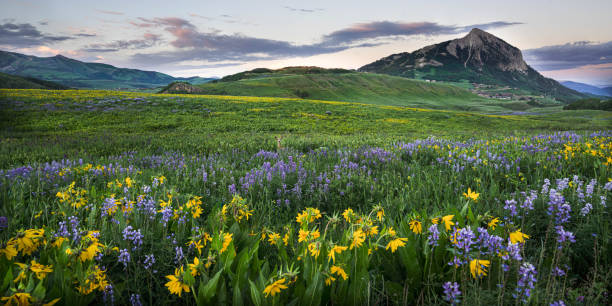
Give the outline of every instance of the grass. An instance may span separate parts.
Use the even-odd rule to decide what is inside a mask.
[[[544,109],[537,115],[501,115],[291,98],[173,95],[96,91],[1,90],[0,95],[0,203],[0,294],[6,299],[22,297],[33,303],[57,301],[69,305],[145,303],[200,305],[213,304],[364,304],[450,304],[456,298],[467,304],[547,304],[561,300],[567,303],[609,304],[610,263],[610,194],[612,174],[612,135],[609,130],[610,115],[601,111]],[[453,297],[443,288],[456,284],[462,294]],[[520,282],[529,275],[536,270],[536,282]]]

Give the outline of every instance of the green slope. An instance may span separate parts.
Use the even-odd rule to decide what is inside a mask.
[[[286,68],[282,70],[270,71],[262,70],[262,73],[243,73],[225,78],[216,82],[208,83],[196,86],[202,90],[201,94],[272,97],[303,98],[321,100],[346,101],[383,105],[410,106],[440,109],[475,110],[492,111],[500,109],[499,102],[480,97],[464,89],[451,85],[427,83],[427,82],[386,75],[343,71],[331,72],[304,73],[299,71],[288,73]]]
[[[193,83],[201,83],[212,80],[198,77],[184,78],[176,78],[169,75],[153,71],[146,71],[135,69],[118,68],[111,65],[99,63],[86,63],[59,55],[51,57],[39,57],[10,52],[0,51],[0,72],[23,76],[34,77],[39,79],[57,82],[67,86],[79,88],[97,88],[104,89],[127,88],[148,88],[164,86],[175,81],[189,81]]]
[[[30,77],[24,77],[7,74],[0,72],[0,88],[15,89],[68,89],[68,87],[62,85],[54,82],[42,80]]]

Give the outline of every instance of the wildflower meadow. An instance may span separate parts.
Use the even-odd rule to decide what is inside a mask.
[[[612,270],[610,217],[612,192],[612,130],[557,131],[567,123],[546,117],[529,118],[541,125],[537,131],[521,127],[527,119],[483,116],[465,119],[461,112],[421,111],[370,106],[371,113],[358,113],[354,105],[248,99],[230,104],[218,97],[189,104],[191,113],[170,115],[173,123],[192,141],[195,134],[229,120],[224,112],[248,112],[254,108],[278,108],[261,111],[283,131],[269,130],[237,131],[201,148],[188,141],[168,140],[165,147],[157,144],[168,139],[132,142],[129,123],[81,132],[82,123],[66,116],[90,120],[129,117],[130,108],[144,107],[138,116],[144,116],[150,104],[177,103],[162,95],[109,99],[98,93],[78,98],[40,91],[40,96],[21,95],[21,91],[3,91],[4,118],[28,115],[37,120],[12,129],[3,124],[0,181],[0,301],[10,305],[135,305],[168,304],[201,305],[366,305],[473,305],[480,304],[609,305]],[[436,116],[447,125],[447,132],[434,136],[410,134],[410,122],[422,116]],[[346,111],[348,119],[321,117],[328,128],[337,127],[338,132],[313,136],[319,127],[308,127],[312,117],[297,114],[306,112],[324,115],[327,110],[334,116]],[[395,116],[404,127],[383,136],[368,124]],[[168,118],[149,113],[153,137]],[[474,121],[474,131],[454,131],[450,128],[462,120]],[[118,146],[101,147],[95,137],[112,137]],[[493,123],[522,130],[512,134],[489,126]],[[298,137],[281,140],[288,131],[303,131]],[[198,116],[204,123],[196,125],[185,116]],[[75,136],[75,143],[57,142]]]

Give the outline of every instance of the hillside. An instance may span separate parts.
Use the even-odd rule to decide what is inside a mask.
[[[612,87],[608,87],[602,88],[587,84],[583,83],[576,82],[570,81],[564,81],[560,83],[569,88],[583,93],[595,95],[599,96],[603,96],[612,97]]]
[[[462,38],[431,45],[410,53],[406,52],[391,55],[362,67],[358,71],[388,74],[410,78],[457,82],[464,81],[481,84],[501,85],[528,91],[540,95],[548,96],[564,102],[586,97],[585,95],[563,86],[556,81],[545,77],[526,64],[519,49],[492,35],[479,29],[473,29],[469,34]]]
[[[42,80],[30,77],[24,77],[18,76],[2,73],[0,73],[0,88],[13,89],[60,89],[69,89],[69,87],[64,86],[60,84],[54,82]]]
[[[157,72],[134,69],[118,68],[111,65],[99,63],[86,63],[59,55],[51,57],[39,57],[4,51],[0,51],[0,72],[16,75],[25,76],[56,82],[66,86],[81,88],[99,88],[103,89],[120,88],[148,88],[164,86],[175,81],[188,81],[194,83],[201,83],[212,80],[198,77],[184,78],[176,78],[169,75]]]
[[[263,69],[257,69],[229,76],[220,80],[196,86],[205,94],[272,97],[303,98],[321,100],[347,101],[381,105],[414,106],[441,109],[483,110],[498,102],[480,97],[464,89],[451,85],[427,83],[427,82],[379,74],[363,73],[340,69],[327,70],[322,68],[308,67],[288,67],[277,70]]]

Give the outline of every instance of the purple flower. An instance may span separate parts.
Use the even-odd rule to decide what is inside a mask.
[[[555,217],[555,224],[562,224],[568,222],[570,218],[571,206],[565,202],[565,199],[561,193],[554,189],[551,189],[549,195],[549,199],[547,213],[552,216],[553,214]]]
[[[4,216],[0,216],[0,230],[4,230],[3,229],[8,227],[8,218]]]
[[[131,259],[130,254],[127,249],[123,249],[119,251],[121,252],[120,253],[118,258],[118,262],[123,263],[125,269],[127,266]]]
[[[509,211],[510,215],[511,216],[515,216],[518,214],[517,211],[517,205],[516,207],[517,202],[513,199],[509,199],[511,200],[506,200],[505,203],[504,209]]]
[[[184,258],[183,250],[182,247],[178,246],[176,247],[175,248],[175,261],[177,264],[181,262]]]
[[[104,288],[103,295],[103,300],[105,305],[114,305],[114,293],[113,286],[109,284]]]
[[[106,198],[102,206],[101,215],[103,217],[108,216],[110,212],[116,211],[117,208],[116,201],[113,197],[109,197],[111,198]]]
[[[587,216],[585,215],[589,214],[593,207],[592,204],[588,203],[580,210],[580,214],[583,216]]]
[[[142,304],[140,300],[140,295],[138,294],[131,294],[130,299],[131,305],[134,306],[142,306]]]
[[[517,282],[516,293],[513,294],[513,297],[519,299],[524,303],[526,303],[531,295],[531,290],[534,289],[537,280],[536,278],[537,272],[535,268],[532,264],[525,262],[520,267],[518,272],[519,274],[519,278]]]
[[[470,227],[466,227],[459,230],[460,231],[455,231],[456,239],[457,242],[456,245],[460,251],[464,254],[468,254],[472,245],[473,243],[474,245],[474,240],[476,237]]]
[[[558,249],[562,249],[562,244],[568,241],[572,243],[576,243],[575,237],[573,233],[569,231],[565,231],[563,227],[563,226],[555,226],[556,232],[558,234],[557,241],[559,245]]]
[[[149,255],[145,255],[144,266],[145,269],[150,270],[155,262],[156,261],[153,253]]]
[[[438,244],[439,236],[439,232],[438,227],[436,224],[432,224],[428,229],[429,233],[428,240],[429,245],[437,246]]]
[[[560,301],[555,301],[549,304],[549,306],[564,306],[566,305],[563,300],[558,300]]]
[[[140,229],[136,230],[133,230],[132,226],[127,226],[123,231],[123,239],[127,241],[131,241],[134,246],[133,249],[134,250],[141,246],[142,244],[142,240],[143,236],[141,233]]]
[[[551,274],[554,276],[559,277],[564,276],[566,274],[564,270],[557,267],[554,267],[552,270]]]
[[[459,284],[456,282],[447,282],[443,284],[444,294],[444,298],[446,301],[451,303],[451,305],[457,305],[460,301],[461,292],[459,289]]]

